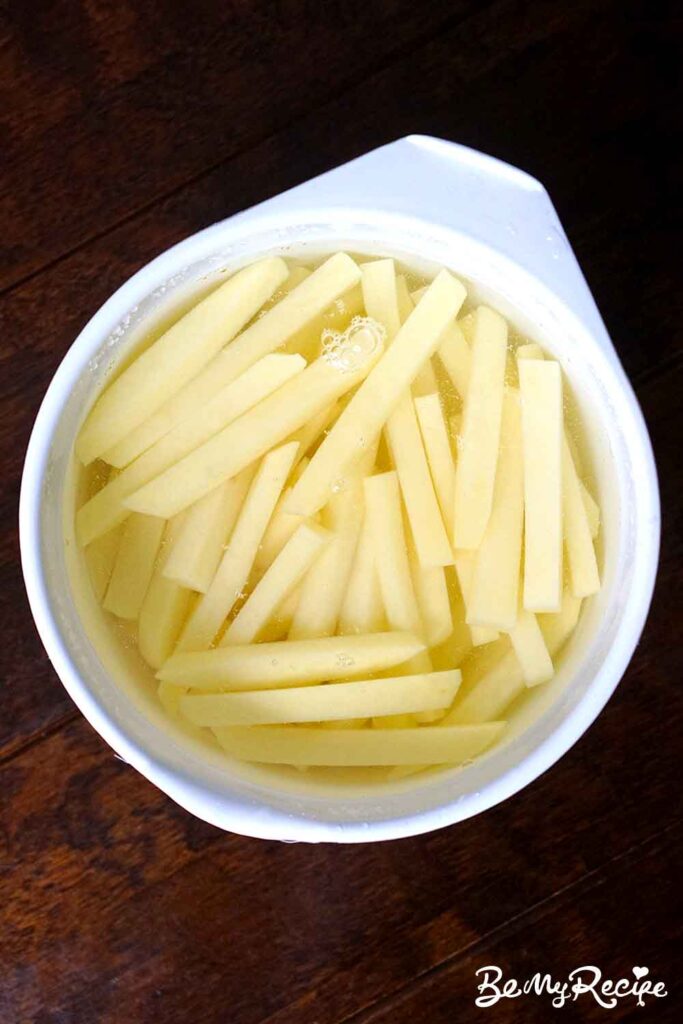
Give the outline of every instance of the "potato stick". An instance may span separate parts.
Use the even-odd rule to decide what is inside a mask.
[[[314,524],[304,523],[298,528],[256,586],[224,634],[220,642],[222,646],[254,642],[278,607],[294,589],[330,538],[329,532]]]
[[[470,760],[483,752],[501,736],[505,722],[490,722],[475,726],[440,727],[436,729],[415,728],[399,730],[364,729],[354,730],[277,726],[216,728],[215,733],[219,742],[229,755],[245,760],[264,763],[327,766],[361,766],[434,763],[441,764],[454,764]]]
[[[415,306],[419,303],[426,293],[428,289],[429,285],[425,285],[418,288],[410,292],[410,296]]]
[[[272,642],[285,640],[290,630],[299,600],[301,585],[300,583],[276,608],[268,620],[260,635],[259,642],[265,641]]]
[[[442,270],[431,286],[428,293],[410,316],[384,354],[348,403],[313,457],[306,471],[293,489],[288,502],[289,511],[311,515],[327,502],[334,482],[360,454],[366,445],[375,438],[423,363],[433,353],[445,326],[457,311],[465,297],[465,288],[447,272]]]
[[[271,354],[256,364],[204,406],[196,406],[202,413],[180,423],[120,473],[78,511],[77,530],[80,543],[86,544],[126,518],[130,511],[122,504],[125,498],[196,448],[227,424],[252,408],[303,369],[303,361],[300,357]]]
[[[151,578],[165,525],[164,520],[157,517],[136,515],[130,517],[125,526],[103,604],[104,608],[120,618],[133,620],[137,618]]]
[[[600,510],[598,505],[587,488],[584,482],[580,481],[581,492],[589,527],[591,538],[594,539],[598,536],[600,527]]]
[[[353,359],[353,368],[345,368],[342,358],[326,354],[215,436],[126,499],[126,504],[135,510],[165,509],[168,515],[175,514],[282,442],[311,418],[361,381],[381,353],[381,343],[374,331],[364,329],[355,333],[353,344],[346,356]],[[299,485],[310,470],[310,465],[295,487]]]
[[[139,425],[199,372],[257,311],[289,274],[283,259],[272,258],[260,261],[239,271],[191,309],[150,347],[134,360],[99,397],[88,415],[76,441],[76,452],[81,461],[87,464],[117,443]]]
[[[574,596],[569,590],[565,588],[562,598],[562,605],[559,613],[539,614],[537,618],[549,652],[553,658],[558,653],[576,626],[580,615],[582,600]]]
[[[173,549],[174,539],[182,528],[184,518],[183,514],[168,522],[154,573],[140,610],[138,624],[138,648],[145,661],[154,669],[158,669],[170,656],[189,610],[193,592],[165,576],[163,571],[169,551]]]
[[[289,633],[290,639],[303,639],[309,637],[333,635],[336,629],[342,603],[349,577],[363,514],[362,482],[357,478],[345,491],[332,495],[322,522],[333,534],[332,539],[308,571],[301,585],[299,600]]]
[[[476,317],[474,312],[470,312],[458,318],[457,323],[468,345],[472,345],[474,337]]]
[[[397,631],[344,637],[333,637],[296,641],[289,640],[251,645],[221,647],[201,652],[175,653],[164,665],[156,676],[173,685],[211,691],[224,689],[232,691],[267,689],[276,687],[299,686],[383,671],[404,663],[424,649],[424,643],[413,634]]]
[[[424,624],[426,640],[429,647],[443,643],[453,632],[453,623],[444,569],[440,567],[425,568],[421,566],[413,550],[411,559],[412,579],[421,619]]]
[[[507,387],[504,398],[501,431],[501,445],[495,482],[492,511],[481,545],[474,555],[474,562],[467,603],[467,623],[472,626],[509,630],[513,628],[518,616],[523,524],[523,472],[521,426],[521,415],[518,392]]]
[[[402,324],[407,320],[415,305],[410,294],[405,276],[402,274],[396,274],[395,279],[396,297],[400,322]]]
[[[359,729],[364,727],[368,721],[366,718],[350,718],[348,719],[340,719],[320,722],[318,726],[322,729]]]
[[[293,466],[298,466],[301,461],[314,444],[318,441],[339,413],[340,409],[339,403],[335,401],[312,418],[298,430],[291,435],[289,441],[296,441],[299,445],[298,454]]]
[[[532,687],[549,680],[554,672],[552,660],[546,646],[543,635],[535,615],[531,612],[521,609],[515,626],[508,633],[516,656],[521,668],[524,681],[527,687]]]
[[[509,706],[525,689],[522,670],[514,651],[509,651],[498,663],[491,668],[465,693],[456,699],[454,708],[442,720],[437,728],[470,725],[475,725],[493,720],[505,711]]]
[[[255,559],[254,567],[256,574],[262,574],[272,562],[301,523],[306,521],[306,517],[292,515],[284,511],[287,498],[291,490],[291,486],[284,490],[282,495],[277,504]]]
[[[347,328],[354,316],[363,314],[363,302],[360,284],[356,284],[352,288],[336,298],[327,308],[305,327],[294,334],[288,341],[284,347],[285,351],[302,353],[309,361],[316,358],[321,354],[322,338],[324,332],[340,332]]]
[[[449,535],[452,535],[452,527],[455,487],[455,463],[442,408],[438,393],[433,392],[415,398],[415,409],[434,487],[444,523]]]
[[[244,501],[217,570],[204,596],[197,602],[178,642],[178,651],[191,651],[207,649],[247,584],[258,548],[297,451],[297,443],[293,442],[272,451],[265,456],[255,476]]]
[[[456,322],[448,326],[442,337],[437,353],[451,382],[461,398],[465,399],[469,385],[472,357],[470,348],[461,329]]]
[[[562,549],[563,543],[562,502],[562,468],[563,426],[562,383],[559,364],[554,361],[523,360],[519,363],[524,469],[525,531],[524,538],[524,607],[529,611],[549,612],[559,610],[562,588]]]
[[[444,524],[432,481],[412,398],[408,391],[402,397],[387,421],[386,434],[393,463],[396,468],[412,534],[420,564],[425,568],[453,564],[453,553]]]
[[[163,574],[190,589],[203,593],[207,591],[213,580],[226,545],[238,517],[256,468],[253,464],[208,494],[186,510],[182,525],[170,549]]]
[[[439,387],[432,359],[428,359],[422,366],[415,377],[411,389],[412,393],[414,397],[422,396],[437,392]]]
[[[468,604],[472,581],[475,553],[467,551],[455,551],[455,569],[466,612],[466,620],[468,615]],[[496,628],[488,626],[474,626],[469,626],[473,646],[477,647],[498,640],[499,632]]]
[[[440,673],[334,683],[326,685],[225,694],[189,695],[180,699],[180,712],[194,724],[215,727],[235,725],[259,725],[331,721],[332,720],[437,710],[448,706],[452,701],[460,682],[460,672],[456,669]]]
[[[531,359],[535,359],[544,360],[544,354],[542,349],[537,343],[528,343],[518,347],[515,352],[516,360]]]
[[[575,597],[584,598],[596,593],[600,588],[600,581],[589,521],[581,485],[566,438],[563,437],[562,472],[562,495],[564,522],[564,539],[571,589]]]
[[[375,558],[373,537],[369,517],[365,512],[345,596],[341,607],[338,626],[338,632],[343,635],[363,633],[376,633],[384,627],[385,623],[384,609],[380,590]]]
[[[454,513],[454,547],[461,549],[476,549],[480,545],[490,516],[499,450],[507,347],[507,326],[503,318],[487,307],[478,307],[476,314],[469,383],[464,404],[461,444],[456,469]]]
[[[385,327],[387,346],[391,343],[401,327],[394,259],[380,259],[361,264],[363,298],[367,315]]]
[[[366,513],[373,542],[375,562],[387,622],[390,628],[421,634],[423,629],[411,577],[402,518],[401,504],[397,474],[392,471],[370,477],[364,481]]]
[[[116,559],[124,526],[120,524],[101,536],[86,548],[85,557],[93,591],[97,600],[101,602],[106,592]]]

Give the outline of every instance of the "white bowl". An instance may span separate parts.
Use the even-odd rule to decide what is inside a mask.
[[[94,727],[123,759],[192,813],[226,830],[269,839],[349,842],[388,839],[420,833],[463,820],[512,795],[552,765],[588,728],[615,689],[639,639],[651,598],[658,557],[660,504],[652,451],[639,407],[545,189],[527,174],[484,155],[441,140],[413,136],[391,144],[197,234],[164,253],[137,273],[100,308],[70,348],[53,379],[37,416],[26,457],[20,503],[21,560],[32,611],[45,648],[67,691]],[[476,298],[491,301],[531,338],[538,340],[560,360],[587,429],[588,459],[602,510],[603,589],[587,603],[552,684],[534,690],[513,717],[505,741],[470,765],[437,774],[370,786],[350,782],[322,784],[294,771],[289,775],[227,760],[164,719],[149,691],[120,669],[114,643],[91,643],[97,609],[72,593],[64,541],[65,531],[73,554],[71,515],[63,516],[73,440],[85,412],[121,346],[131,343],[140,322],[146,324],[222,268],[233,269],[265,253],[318,254],[339,249],[398,256],[428,272],[443,264],[465,279]]]

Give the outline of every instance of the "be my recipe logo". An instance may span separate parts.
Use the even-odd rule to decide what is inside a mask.
[[[599,967],[587,965],[573,969],[565,979],[555,979],[549,974],[536,973],[524,981],[520,981],[515,978],[504,978],[502,969],[494,964],[477,969],[475,975],[478,980],[475,1004],[479,1007],[492,1007],[502,1000],[535,997],[548,999],[554,1008],[560,1008],[581,998],[594,1000],[601,1008],[612,1009],[628,1000],[635,1000],[636,1005],[642,1007],[647,999],[661,999],[668,995],[664,982],[651,979],[649,967],[643,966],[633,966],[629,976],[614,980],[605,977]]]

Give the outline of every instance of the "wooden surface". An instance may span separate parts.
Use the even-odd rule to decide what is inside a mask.
[[[478,1020],[547,1022],[551,1013],[545,1000],[506,1001],[489,1010],[475,1009],[475,969],[492,962],[519,979],[537,970],[559,976],[586,962],[619,979],[641,964],[666,983],[670,996],[639,1010],[631,999],[608,1011],[586,998],[563,1009],[565,1021],[682,1020],[680,871],[682,847],[680,765],[683,665],[680,624],[683,532],[681,434],[681,240],[673,215],[681,197],[673,141],[680,107],[680,28],[671,5],[643,0],[428,0],[221,1],[20,0],[0,7],[0,468],[0,594],[3,630],[0,658],[0,1019],[5,1024],[186,1024],[460,1024]],[[150,258],[189,233],[409,131],[431,133],[480,148],[529,170],[548,186],[644,409],[657,453],[665,513],[659,585],[643,640],[617,693],[587,735],[549,772],[505,804],[461,825],[413,840],[346,848],[281,845],[226,835],[190,817],[117,759],[75,710],[46,659],[28,611],[19,568],[16,510],[23,453],[42,394],[74,335],[110,292]]]

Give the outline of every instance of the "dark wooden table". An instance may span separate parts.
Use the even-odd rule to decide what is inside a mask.
[[[488,1010],[475,1008],[475,969],[493,963],[519,979],[541,970],[560,977],[581,964],[595,964],[614,979],[643,964],[667,985],[669,996],[639,1010],[631,999],[608,1011],[586,998],[563,1009],[565,1021],[683,1020],[683,987],[680,980],[681,762],[683,474],[680,408],[683,394],[681,240],[673,215],[680,206],[672,137],[681,105],[679,37],[672,4],[633,0],[362,0],[270,1],[16,0],[0,8],[0,389],[2,665],[0,703],[0,1019],[5,1024],[262,1024],[452,1024],[477,1020],[545,1022],[553,1015],[545,999],[507,1000]],[[281,845],[227,835],[192,818],[120,761],[75,710],[47,661],[28,612],[19,566],[16,509],[23,454],[40,397],[77,331],[105,298],[146,261],[185,235],[393,138],[415,131],[456,139],[524,167],[548,185],[646,414],[658,459],[665,515],[659,583],[646,633],[617,693],[592,729],[557,766],[507,803],[459,826],[411,840],[346,848]]]

